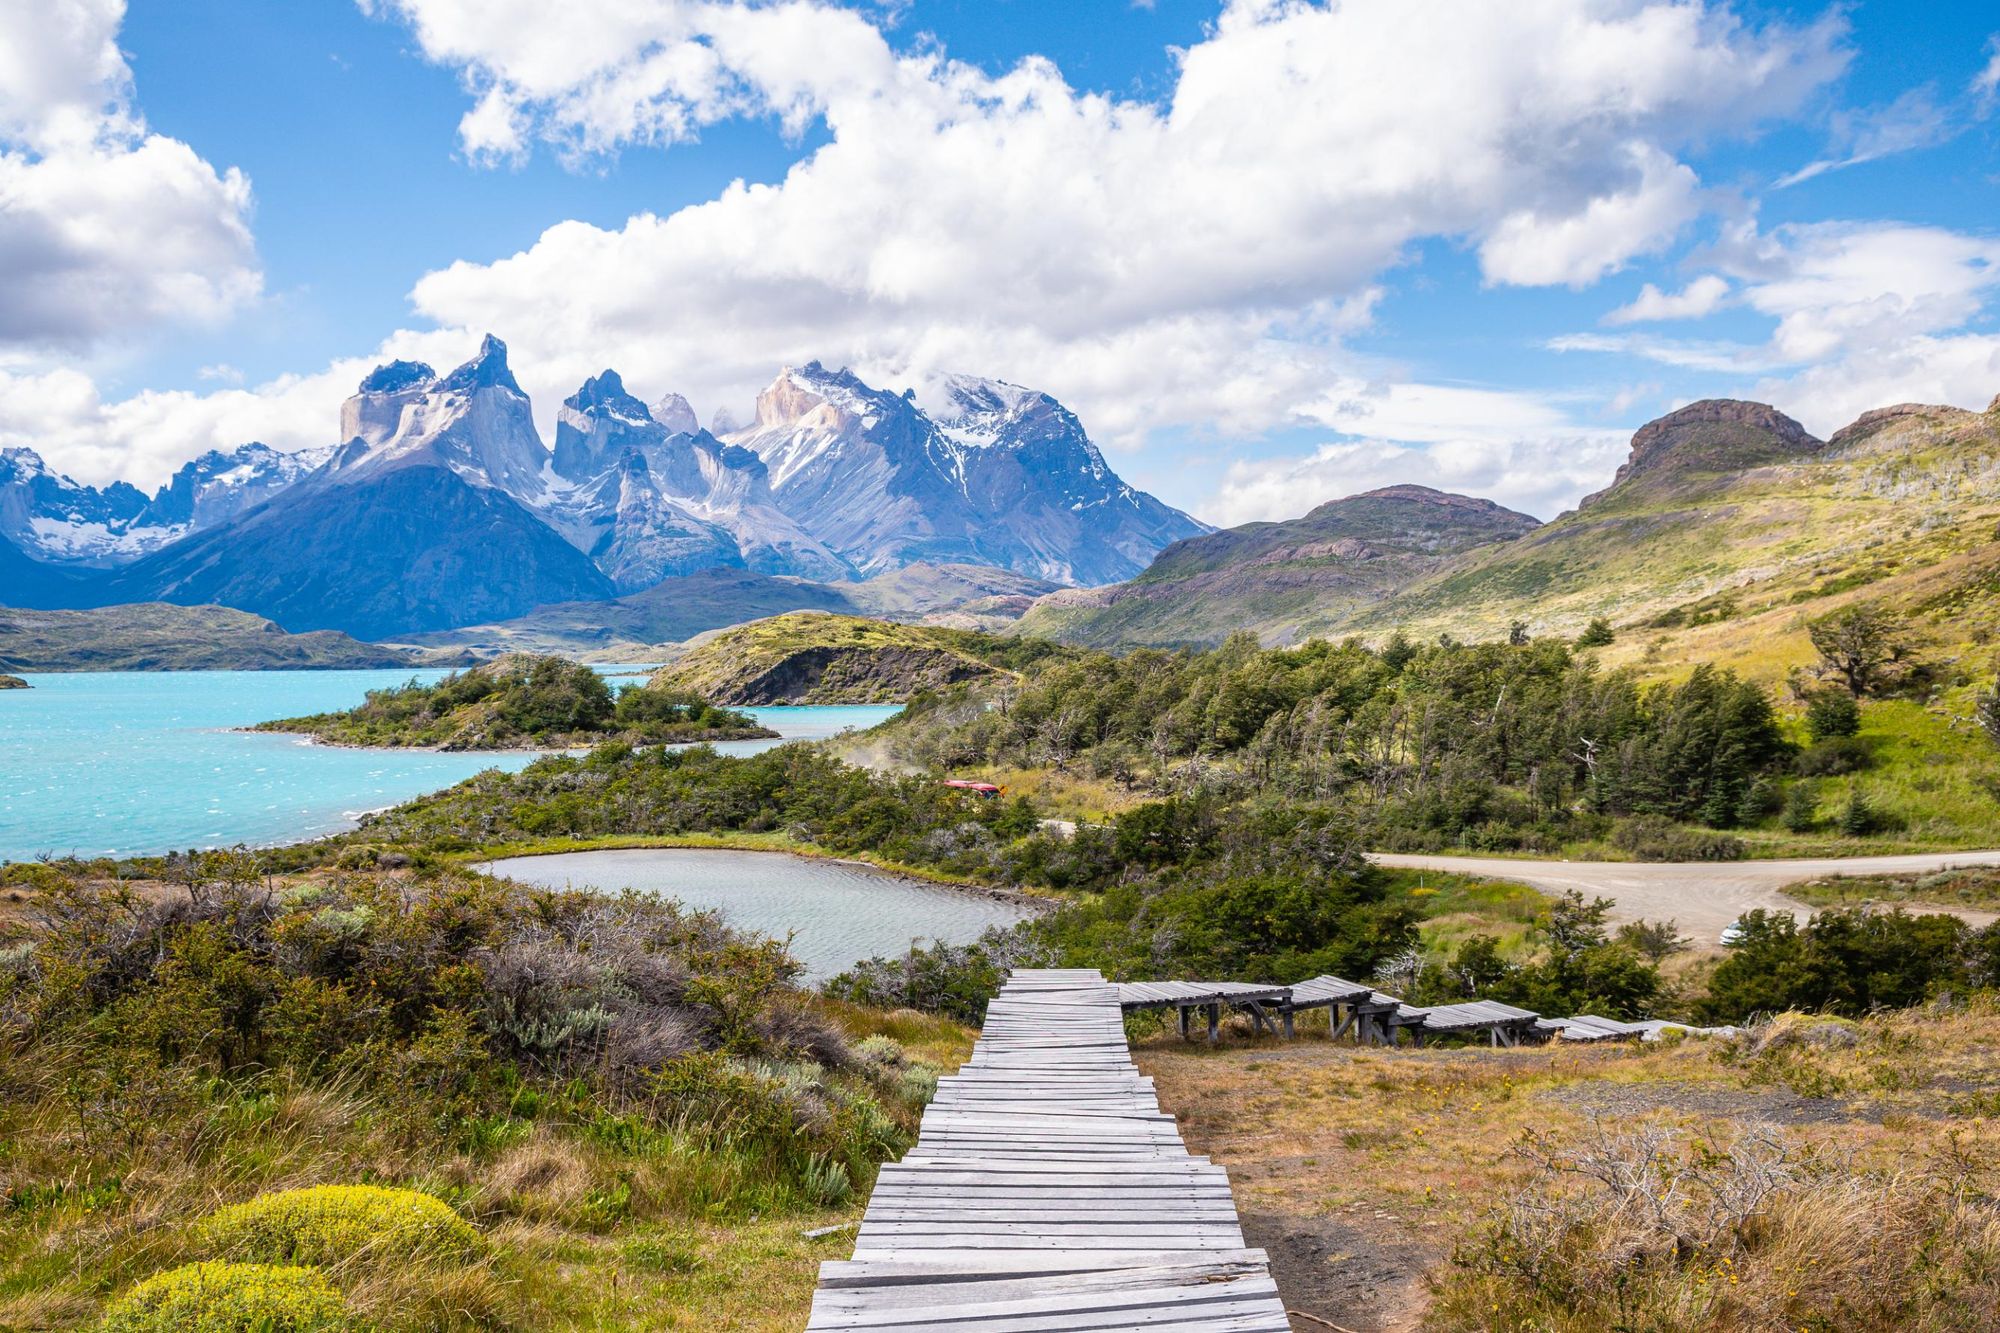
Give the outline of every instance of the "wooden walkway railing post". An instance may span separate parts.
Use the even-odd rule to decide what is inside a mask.
[[[1290,1333],[1263,1250],[1246,1248],[1225,1172],[1204,1157],[1191,1156],[1129,1056],[1118,993],[1093,970],[1016,970],[991,1005],[970,1061],[941,1083],[909,1156],[882,1169],[850,1260],[823,1263],[808,1329],[874,1333],[1075,1333],[1143,1329],[1150,1333]]]

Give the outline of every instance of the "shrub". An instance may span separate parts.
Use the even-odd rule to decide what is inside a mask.
[[[1637,816],[1621,822],[1613,832],[1612,843],[1638,860],[1651,862],[1726,861],[1742,859],[1747,849],[1740,839],[1720,833],[1680,827],[1660,816]]]
[[[1807,700],[1806,721],[1808,733],[1815,742],[1853,736],[1860,731],[1861,715],[1859,705],[1851,693],[1833,689],[1821,689],[1811,694]]]
[[[1615,640],[1615,633],[1608,620],[1600,617],[1591,620],[1575,642],[1578,648],[1584,649],[1611,645]]]
[[[204,1236],[215,1250],[242,1258],[321,1264],[339,1263],[361,1255],[376,1258],[400,1258],[418,1255],[470,1258],[484,1246],[475,1229],[441,1200],[415,1191],[367,1185],[327,1185],[268,1194],[217,1212],[204,1226]]]
[[[1872,761],[1872,755],[1867,745],[1857,737],[1850,736],[1832,738],[1818,742],[1798,754],[1795,763],[1795,772],[1804,777],[1838,776],[1864,770]]]
[[[323,1275],[308,1267],[242,1263],[196,1263],[177,1268],[141,1282],[108,1309],[102,1327],[103,1333],[327,1333],[354,1328],[339,1294]]]

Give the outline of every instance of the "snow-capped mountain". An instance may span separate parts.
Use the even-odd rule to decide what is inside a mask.
[[[343,405],[341,420],[342,441],[328,465],[329,480],[345,484],[408,466],[444,466],[473,485],[495,487],[527,503],[539,503],[548,487],[550,456],[535,427],[530,402],[510,371],[505,344],[488,334],[475,357],[441,379],[423,363],[399,361],[376,369],[361,382],[358,392]]]
[[[262,504],[324,464],[333,455],[332,445],[290,454],[253,441],[227,453],[213,449],[183,465],[153,498],[139,518],[138,525],[178,530],[176,536],[214,526]]]
[[[227,453],[215,449],[187,462],[150,498],[127,482],[116,482],[99,490],[51,470],[31,448],[0,449],[0,531],[29,556],[58,565],[104,568],[123,564],[226,520],[272,498],[326,461],[331,449],[289,454],[252,442]]]
[[[1071,413],[1046,394],[991,380],[955,376],[944,383],[944,405],[935,419],[920,408],[912,391],[899,394],[871,388],[848,370],[829,371],[817,362],[785,370],[758,396],[754,423],[723,438],[765,460],[777,505],[866,576],[922,559],[987,564],[1062,583],[1103,583],[1132,576],[1169,542],[1208,531],[1204,525],[1119,481]]]
[[[564,403],[558,418],[552,473],[574,489],[551,495],[547,508],[559,526],[626,591],[636,591],[669,576],[712,567],[746,567],[760,573],[839,578],[851,570],[775,505],[763,462],[748,450],[726,446],[698,427],[687,401],[670,393],[651,409],[627,392],[618,373],[608,370],[589,380]]]
[[[123,483],[97,490],[56,474],[28,449],[0,452],[0,535],[21,555],[55,569],[50,594],[83,604],[154,599],[193,604],[216,602],[265,615],[292,631],[332,627],[366,637],[507,619],[544,603],[588,601],[710,568],[834,580],[870,576],[921,561],[983,565],[1060,583],[1101,583],[1131,576],[1170,542],[1208,529],[1117,479],[1071,413],[1048,395],[992,380],[953,376],[936,387],[932,416],[911,392],[886,392],[816,363],[783,371],[758,398],[754,423],[718,439],[676,393],[646,404],[611,370],[589,379],[560,407],[553,449],[545,445],[500,341],[487,335],[474,358],[442,377],[425,364],[396,360],[369,373],[340,410],[341,442],[322,451],[286,455],[257,443],[191,460],[152,498]]]

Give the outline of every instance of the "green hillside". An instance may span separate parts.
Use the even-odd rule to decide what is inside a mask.
[[[1328,632],[1462,553],[1519,539],[1539,526],[1535,520],[1489,502],[1415,486],[1396,486],[1327,503],[1296,521],[1252,524],[1182,541],[1167,548],[1140,577],[1124,585],[1058,592],[1042,599],[1019,623],[1019,632],[1101,647],[1133,645],[1214,645],[1238,630],[1250,629],[1268,642],[1289,642]]]
[[[728,704],[845,704],[902,702],[918,692],[1002,677],[1028,663],[1062,651],[1042,641],[1004,639],[978,632],[886,622],[858,617],[802,612],[766,619],[724,631],[696,645],[653,677],[653,687],[681,690]]]
[[[1605,659],[1667,672],[1688,661],[1714,661],[1772,681],[1814,659],[1805,628],[1811,619],[1862,602],[1903,616],[1914,639],[1941,655],[1980,657],[2000,615],[2000,546],[1993,541],[2000,522],[2000,413],[1906,404],[1870,413],[1822,443],[1773,408],[1713,399],[1681,409],[1637,432],[1630,459],[1610,485],[1556,520],[1494,540],[1494,523],[1468,527],[1457,550],[1436,547],[1417,506],[1384,502],[1404,487],[1332,503],[1291,524],[1253,525],[1171,548],[1141,578],[1119,587],[1046,597],[1021,623],[1022,631],[1104,646],[1214,641],[1227,626],[1250,628],[1269,644],[1339,636],[1491,639],[1522,625],[1528,633],[1574,636],[1600,617],[1617,633]],[[1357,523],[1364,516],[1392,529],[1354,537],[1374,558],[1319,557],[1296,535],[1316,522]]]
[[[264,722],[256,730],[306,734],[328,744],[373,747],[432,747],[450,750],[569,749],[615,740],[635,745],[775,737],[748,715],[713,706],[700,697],[664,689],[627,686],[615,695],[607,681],[593,669],[555,657],[512,655],[426,685],[416,682],[368,693],[365,702],[351,710]]]

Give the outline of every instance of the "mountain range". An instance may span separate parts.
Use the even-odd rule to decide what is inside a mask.
[[[919,562],[989,566],[1053,584],[1099,583],[1136,575],[1162,547],[1208,529],[1115,477],[1075,416],[1047,394],[969,376],[945,380],[937,410],[816,363],[783,370],[758,398],[752,424],[721,436],[701,428],[686,401],[670,393],[648,406],[607,369],[562,403],[553,448],[543,442],[500,340],[488,336],[473,359],[442,376],[423,363],[396,361],[371,371],[341,410],[338,445],[309,454],[284,454],[257,443],[191,461],[152,497],[122,482],[99,490],[58,475],[26,448],[0,454],[0,603],[58,608],[151,601],[238,607],[296,631],[330,628],[373,639],[507,620],[545,605],[605,601],[706,570],[835,581],[870,579]]]
[[[1121,585],[1045,595],[1017,624],[1017,632],[1100,646],[1211,644],[1246,628],[1270,644],[1341,635],[1494,638],[1517,624],[1536,634],[1574,634],[1601,617],[1620,631],[1614,658],[1646,652],[1650,661],[1707,660],[1771,671],[1807,659],[1806,621],[1859,600],[1879,602],[1928,637],[1977,645],[2000,631],[2000,401],[1984,411],[1904,403],[1870,412],[1822,441],[1772,406],[1732,400],[1697,401],[1641,428],[1611,484],[1546,524],[1485,501],[1412,486],[1392,487],[1324,504],[1300,519],[1213,532],[1168,546],[1144,573]]]

